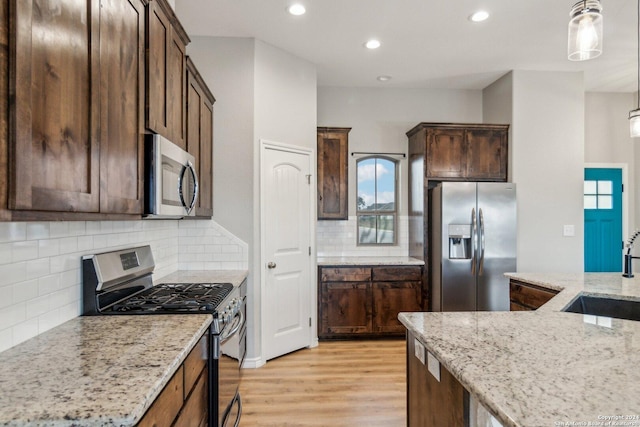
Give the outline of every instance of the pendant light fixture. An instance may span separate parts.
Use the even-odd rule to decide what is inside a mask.
[[[637,74],[638,80],[638,87],[637,85],[638,93],[637,92],[638,100],[638,108],[629,112],[630,130],[630,137],[640,137],[640,0],[638,0],[638,20],[637,24],[638,26],[637,30],[638,36],[638,58],[637,56],[638,64]]]
[[[603,31],[603,17],[601,13],[602,7],[599,0],[581,0],[572,7],[570,14],[570,20],[568,28],[568,59],[572,61],[580,61],[592,59],[597,57],[602,53]]]

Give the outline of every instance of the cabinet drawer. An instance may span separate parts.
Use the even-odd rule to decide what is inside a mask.
[[[421,280],[422,274],[422,269],[418,266],[392,266],[388,267],[376,267],[372,268],[372,281],[417,281]]]
[[[550,290],[534,285],[512,280],[510,282],[510,298],[513,306],[514,303],[518,305],[523,306],[522,309],[527,309],[535,310],[544,304],[556,295],[557,295],[558,291]]]
[[[184,365],[184,397],[186,398],[206,364],[208,356],[208,336],[206,333],[191,351],[185,360]]]
[[[369,281],[371,277],[371,268],[351,267],[337,267],[335,268],[321,268],[320,280],[323,282],[348,282]]]

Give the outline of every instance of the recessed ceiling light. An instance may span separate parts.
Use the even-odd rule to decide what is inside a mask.
[[[379,41],[375,39],[371,39],[365,43],[365,47],[369,49],[376,49],[380,47],[381,45],[380,41]]]
[[[481,10],[472,14],[469,18],[472,22],[480,22],[484,21],[489,18],[489,13],[485,11]]]
[[[304,14],[306,13],[306,9],[303,5],[299,3],[295,3],[288,7],[288,9],[287,9],[289,13],[295,16],[299,16]]]
[[[392,77],[387,75],[381,75],[377,77],[377,80],[381,82],[386,82],[392,79]]]

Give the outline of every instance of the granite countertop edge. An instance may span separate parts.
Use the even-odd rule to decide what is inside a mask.
[[[386,265],[401,266],[407,265],[410,266],[420,266],[424,265],[424,261],[413,257],[405,256],[321,256],[317,258],[317,266],[382,266]]]

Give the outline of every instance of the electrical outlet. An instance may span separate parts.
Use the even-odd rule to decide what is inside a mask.
[[[575,226],[573,225],[564,225],[563,228],[563,236],[567,237],[571,237],[575,236]]]
[[[425,347],[423,346],[421,342],[416,339],[414,339],[415,357],[419,359],[423,365],[426,363],[425,358]]]

